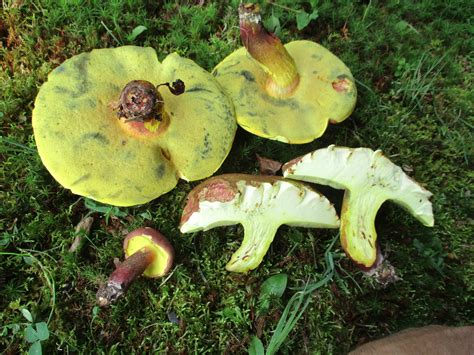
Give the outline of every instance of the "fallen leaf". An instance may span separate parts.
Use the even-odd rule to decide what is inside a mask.
[[[69,252],[75,252],[81,245],[83,240],[83,236],[89,234],[93,223],[94,221],[93,217],[89,216],[84,218],[76,225],[75,232],[76,235],[69,249]]]
[[[276,175],[277,172],[281,169],[282,163],[281,163],[277,161],[262,157],[258,154],[256,155],[259,166],[259,170],[261,175]]]

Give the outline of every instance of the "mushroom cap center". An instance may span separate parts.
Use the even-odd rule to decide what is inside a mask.
[[[163,98],[156,88],[151,82],[144,80],[133,80],[126,85],[121,93],[118,106],[118,113],[120,125],[124,131],[137,138],[155,137],[164,132],[169,123],[169,119],[164,111],[164,102]]]
[[[153,84],[144,80],[133,80],[126,85],[120,96],[120,110],[119,114],[129,120],[139,120],[143,121],[156,118],[157,110],[157,105],[162,105],[163,100]]]

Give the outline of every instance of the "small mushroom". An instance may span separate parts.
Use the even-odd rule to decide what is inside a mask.
[[[99,289],[96,296],[97,301],[100,306],[108,306],[124,294],[131,284],[138,276],[142,275],[149,278],[157,278],[162,276],[168,272],[172,266],[174,257],[174,249],[167,239],[159,232],[153,228],[145,227],[134,230],[129,233],[124,240],[123,247],[126,259],[122,262],[117,263],[115,271],[110,276],[106,284]]]
[[[356,101],[356,88],[354,79],[349,69],[339,58],[317,43],[305,40],[295,41],[283,45],[279,39],[263,27],[258,4],[241,4],[239,10],[241,38],[245,48],[241,48],[232,53],[214,68],[213,74],[234,102],[238,124],[247,131],[259,136],[288,143],[307,143],[321,136],[326,129],[328,122],[337,123],[347,118],[353,111]]]
[[[402,169],[385,157],[380,150],[374,151],[367,148],[357,148],[337,147],[332,145],[326,148],[314,151],[287,163],[283,167],[283,175],[288,178],[311,182],[330,186],[337,189],[346,189],[344,196],[341,215],[341,242],[346,254],[364,269],[370,269],[378,264],[381,253],[378,252],[376,243],[377,237],[374,223],[377,212],[382,204],[387,200],[392,200],[406,209],[425,226],[434,226],[434,220],[431,202],[428,199],[433,195],[404,173]]]
[[[37,148],[44,165],[60,184],[75,193],[101,202],[119,206],[131,206],[145,203],[169,191],[176,186],[178,179],[197,180],[210,176],[218,169],[230,150],[236,130],[236,125],[233,106],[211,75],[192,61],[171,53],[160,64],[154,49],[130,46],[116,48],[98,49],[72,57],[55,69],[40,88],[33,112],[33,127]]]
[[[339,220],[334,208],[328,200],[322,195],[303,184],[286,180],[280,177],[272,176],[257,176],[241,174],[227,174],[210,178],[193,189],[188,196],[188,200],[183,212],[180,225],[181,233],[189,233],[213,228],[241,223],[244,229],[244,238],[241,246],[234,254],[226,266],[227,271],[240,272],[246,272],[255,268],[260,264],[272,241],[280,225],[320,228],[338,228]]]

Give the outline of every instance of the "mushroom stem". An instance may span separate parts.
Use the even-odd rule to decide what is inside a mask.
[[[384,156],[380,150],[374,151],[367,148],[356,148],[356,149],[332,146],[314,151],[285,164],[282,170],[285,177],[326,185],[339,189],[346,189],[341,212],[341,242],[345,252],[350,258],[366,271],[377,266],[380,259],[376,243],[377,236],[374,223],[377,212],[385,200],[392,200],[406,209],[421,222],[427,226],[433,226],[434,220],[431,202],[428,199],[433,195],[404,173],[402,169]]]
[[[376,194],[370,194],[365,191],[353,191],[347,190],[344,197],[341,215],[341,243],[347,255],[351,258],[362,268],[367,270],[377,264],[378,251],[377,246],[377,234],[375,228],[375,218],[378,210],[386,199]]]
[[[158,91],[159,86],[166,86],[173,95],[178,96],[185,92],[185,85],[183,81],[178,79],[171,84],[168,82],[162,83],[155,87],[152,83],[144,80],[133,80],[126,85],[121,94],[119,104],[119,118],[124,118],[126,123],[136,121],[140,122],[153,121],[162,121],[165,112],[164,107],[164,101],[162,96]]]
[[[133,80],[126,85],[122,91],[120,96],[118,116],[125,119],[125,122],[131,122],[135,121],[142,122],[153,120],[161,121],[163,112],[164,102],[161,95],[153,84],[144,80]]]
[[[127,258],[122,262],[117,265],[115,271],[110,276],[106,284],[100,287],[96,295],[97,302],[101,306],[107,306],[118,299],[128,288],[131,284],[138,276],[142,275],[146,268],[154,261],[156,254],[148,248],[144,247]]]
[[[262,221],[254,220],[249,220],[241,222],[244,228],[244,236],[243,241],[239,249],[232,255],[231,260],[227,263],[226,268],[228,271],[235,272],[246,272],[255,269],[262,261],[272,242],[279,227],[280,223],[262,223]]]
[[[265,88],[269,95],[277,97],[285,97],[291,95],[298,85],[299,81],[299,76],[295,62],[276,35],[266,30],[262,23],[260,13],[260,7],[256,4],[241,4],[239,7],[240,30],[242,42],[251,56],[255,59],[269,76]]]

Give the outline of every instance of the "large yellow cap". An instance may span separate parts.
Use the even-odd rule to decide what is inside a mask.
[[[33,127],[38,150],[44,165],[59,183],[73,192],[102,202],[120,206],[129,206],[145,203],[171,190],[176,184],[179,177],[190,180],[201,179],[211,175],[218,169],[230,150],[236,129],[233,107],[213,77],[192,61],[171,53],[161,64],[153,49],[131,46],[125,46],[113,49],[99,49],[73,57],[54,70],[40,89],[33,113]],[[155,85],[180,79],[186,84],[185,94],[174,96],[165,88],[160,88],[160,93],[164,99],[165,121],[156,134],[141,134],[124,128],[125,123],[117,118],[117,111],[113,108],[126,84],[133,80],[147,80]]]
[[[328,122],[335,123],[341,122],[351,114],[355,106],[356,100],[356,88],[353,76],[345,64],[337,57],[319,44],[309,41],[293,41],[284,46],[295,62],[299,76],[299,82],[296,88],[287,96],[278,98],[270,95],[267,89],[269,85],[269,74],[248,53],[245,48],[241,48],[228,56],[214,69],[213,74],[233,101],[235,107],[238,124],[247,131],[259,136],[288,143],[307,143],[321,136],[326,129]]]

